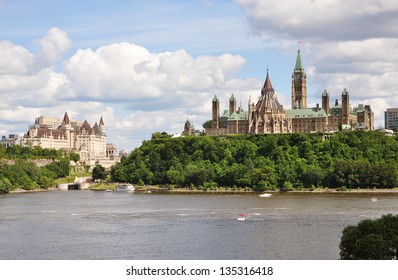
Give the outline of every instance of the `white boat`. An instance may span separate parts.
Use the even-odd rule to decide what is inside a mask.
[[[245,219],[246,219],[244,214],[240,214],[237,219],[239,221],[245,221]]]
[[[372,197],[371,200],[371,202],[377,202],[378,201],[377,197]]]
[[[133,192],[135,189],[133,185],[129,184],[124,184],[122,185],[117,185],[114,190],[115,191],[120,191]]]
[[[112,192],[112,190],[108,189],[106,189],[105,192]]]
[[[260,194],[259,197],[270,197],[273,195],[268,193],[262,193],[264,194]]]

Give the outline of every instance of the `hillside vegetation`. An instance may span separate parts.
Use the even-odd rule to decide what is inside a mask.
[[[55,179],[68,176],[70,172],[70,160],[79,160],[79,155],[72,153],[68,153],[62,150],[44,149],[37,147],[32,148],[28,147],[15,146],[7,148],[7,149],[0,145],[0,193],[6,193],[18,189],[32,190],[35,189],[46,189],[54,186],[55,182]],[[38,160],[48,159],[49,164],[40,167],[36,164]]]
[[[181,186],[202,188],[225,187],[246,187],[259,190],[274,189],[288,190],[323,187],[346,189],[355,188],[393,188],[397,187],[398,161],[398,139],[375,131],[368,132],[358,131],[351,132],[340,132],[327,137],[323,134],[240,135],[228,136],[206,136],[171,138],[163,133],[155,133],[151,140],[143,142],[142,146],[134,150],[129,156],[112,168],[111,173],[113,181],[123,181],[132,183],[153,185],[158,184],[164,185],[168,184]]]

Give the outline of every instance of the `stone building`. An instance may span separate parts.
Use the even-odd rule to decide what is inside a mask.
[[[107,159],[106,148],[106,140],[105,125],[101,116],[99,123],[95,123],[92,127],[86,120],[83,123],[70,120],[66,112],[61,122],[59,119],[42,116],[36,119],[35,124],[29,127],[28,131],[24,137],[24,145],[31,146],[39,146],[43,148],[58,149],[63,149],[76,152],[80,154],[80,160],[83,164],[92,165],[98,163],[100,159]]]
[[[245,134],[254,134],[304,132],[330,132],[337,131],[341,129],[364,130],[374,130],[374,114],[371,109],[370,105],[359,104],[356,108],[350,105],[350,94],[345,88],[341,95],[341,104],[337,99],[331,107],[329,93],[325,89],[322,95],[322,105],[317,104],[312,108],[308,108],[307,103],[307,77],[302,62],[300,50],[298,50],[295,64],[292,75],[291,109],[283,109],[283,107],[278,101],[271,83],[268,72],[257,104],[251,103],[251,99],[249,96],[248,111],[243,111],[241,107],[236,110],[236,100],[233,94],[229,100],[229,110],[225,110],[221,116],[220,111],[219,99],[215,96],[212,102],[212,128],[206,129],[206,135]]]

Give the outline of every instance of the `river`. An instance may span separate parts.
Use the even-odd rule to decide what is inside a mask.
[[[386,213],[398,214],[398,194],[378,194],[376,203],[371,201],[373,194],[321,193],[276,193],[270,198],[261,198],[254,194],[151,194],[81,191],[52,191],[48,192],[22,193],[0,195],[0,259],[7,260],[13,259],[42,260],[59,259],[63,260],[86,259],[90,260],[107,259],[183,259],[187,260],[204,259],[238,259],[311,260],[322,259],[331,260],[339,258],[339,244],[343,228],[366,218],[377,218]],[[247,217],[244,222],[236,220],[240,213]]]

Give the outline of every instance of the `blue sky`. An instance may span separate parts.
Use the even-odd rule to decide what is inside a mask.
[[[227,107],[227,99],[232,94],[238,97],[245,109],[249,95],[254,99],[258,96],[268,68],[273,86],[285,108],[290,108],[291,75],[298,47],[297,42],[302,39],[302,57],[308,80],[309,105],[320,103],[320,95],[325,88],[337,99],[345,88],[349,90],[352,104],[370,103],[376,115],[376,126],[383,124],[383,111],[388,107],[398,107],[397,85],[398,81],[397,20],[398,3],[389,0],[357,1],[351,0],[317,1],[257,0],[215,1],[211,0],[179,1],[164,0],[140,1],[105,0],[89,1],[68,0],[62,1],[44,1],[0,0],[0,96],[4,102],[0,105],[0,135],[15,133],[22,135],[37,116],[44,115],[62,117],[65,111],[76,120],[86,120],[93,124],[103,115],[108,134],[108,141],[116,144],[119,149],[133,149],[154,132],[180,133],[188,117],[199,130],[203,122],[211,118],[211,98],[216,94],[220,97],[222,109]]]

